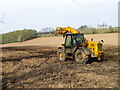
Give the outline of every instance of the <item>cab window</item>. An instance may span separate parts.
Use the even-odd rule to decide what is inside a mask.
[[[65,42],[65,45],[68,46],[72,46],[72,41],[71,43],[72,39],[71,41],[71,35],[67,35]]]
[[[81,44],[82,43],[84,39],[83,35],[76,35],[76,40],[77,44]]]
[[[75,46],[76,46],[76,42],[74,34],[72,37],[72,42],[73,40],[72,45]]]

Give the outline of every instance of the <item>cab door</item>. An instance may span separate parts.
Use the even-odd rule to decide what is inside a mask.
[[[67,36],[66,34],[65,45],[66,53],[72,53],[74,48],[75,48],[76,44],[75,38],[74,35],[70,34],[68,34]]]

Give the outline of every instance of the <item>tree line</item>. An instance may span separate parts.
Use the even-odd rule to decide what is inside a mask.
[[[36,30],[28,29],[23,29],[25,30],[20,30],[7,33],[3,34],[0,35],[1,38],[2,36],[2,44],[11,43],[16,42],[20,42],[32,39],[36,37],[37,35],[37,31]]]
[[[32,39],[38,37],[48,37],[55,36],[54,33],[55,33],[55,29],[54,29],[50,27],[45,27],[47,28],[42,28],[41,31],[37,32],[36,30],[28,29],[19,30],[3,34],[0,35],[1,38],[2,36],[2,41],[0,38],[1,43],[2,42],[1,44],[12,43],[17,42],[21,42]],[[84,34],[92,34],[107,33],[117,33],[118,31],[118,27],[115,27],[109,26],[104,23],[100,25],[100,23],[98,28],[96,28],[90,27],[86,25],[83,25],[81,26],[77,29],[75,30],[79,31]]]

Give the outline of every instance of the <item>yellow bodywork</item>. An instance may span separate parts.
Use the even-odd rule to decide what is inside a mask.
[[[76,33],[81,33],[77,31],[71,27],[67,26],[69,27],[56,27],[56,34],[63,34],[63,35],[67,33],[68,32],[75,34]]]
[[[92,53],[92,57],[97,57],[98,59],[99,61],[100,59],[100,58],[103,54],[103,44],[98,42],[99,43],[97,43],[93,41],[88,41],[88,45],[87,48],[90,49],[91,49]],[[100,46],[100,47],[99,48],[99,46]]]
[[[86,47],[89,51],[90,49],[91,55],[91,57],[97,57],[98,59],[99,60],[100,60],[103,53],[102,47],[103,49],[103,44],[99,42],[97,43],[93,41],[88,41],[86,38],[82,44],[82,47]],[[68,26],[69,27],[56,27],[56,33],[54,34],[60,34],[64,35],[69,32],[70,33],[74,34],[79,33],[81,32],[79,32],[73,28]]]

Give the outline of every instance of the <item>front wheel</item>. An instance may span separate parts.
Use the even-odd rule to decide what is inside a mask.
[[[84,64],[88,63],[90,57],[89,57],[83,49],[79,49],[75,52],[75,56],[73,57],[75,57],[75,61],[78,63],[80,63]]]
[[[66,59],[65,53],[63,49],[58,49],[57,52],[57,57],[59,61],[65,61]]]

